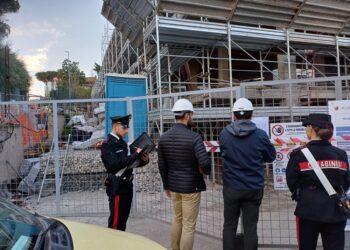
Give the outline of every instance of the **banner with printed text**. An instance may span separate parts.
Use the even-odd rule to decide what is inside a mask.
[[[343,100],[339,101],[329,101],[328,105],[329,113],[332,117],[332,122],[334,126],[334,134],[332,144],[342,149],[347,152],[348,158],[350,160],[350,100]],[[348,220],[346,226],[345,230],[350,232],[350,220]],[[349,195],[349,190],[348,193]]]
[[[329,106],[328,104],[329,112],[329,113],[332,117],[332,122],[334,126],[334,134],[335,140],[332,141],[333,144],[342,149],[346,151],[348,156],[350,156],[350,100],[344,100],[340,101],[329,101]]]
[[[274,145],[276,149],[276,159],[273,163],[273,169],[274,189],[287,189],[286,176],[285,174],[291,151],[296,148],[306,144],[308,141],[305,131],[305,127],[303,127],[301,122],[294,122],[292,123],[274,123],[270,124],[271,137],[271,141]]]

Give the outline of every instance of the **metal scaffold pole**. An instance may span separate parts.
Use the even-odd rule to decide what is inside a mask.
[[[288,69],[288,78],[290,81],[291,77],[291,69],[290,52],[290,46],[289,35],[289,31],[287,28],[286,32],[287,46],[287,51]],[[293,85],[289,84],[289,106],[290,112],[291,122],[293,122],[293,113],[292,109],[293,103],[293,97],[292,99],[293,94],[292,90],[292,86]]]
[[[54,132],[54,155],[55,175],[55,181],[56,201],[56,211],[57,215],[60,215],[60,205],[61,201],[60,190],[60,162],[59,160],[60,156],[58,138],[58,115],[57,117],[58,111],[57,106],[57,102],[53,102],[53,120],[54,128],[53,126]]]
[[[227,24],[228,42],[228,47],[229,65],[229,74],[230,86],[232,89],[232,82],[233,78],[232,73],[232,60],[231,38],[231,26],[229,22]],[[231,90],[230,92],[230,106],[231,110],[233,106],[233,94]]]
[[[156,35],[157,53],[157,72],[158,80],[157,78],[158,84],[159,101],[160,123],[160,134],[164,133],[163,132],[163,108],[162,101],[163,103],[162,96],[162,92],[161,69],[160,50],[159,27],[159,18],[157,14],[156,16]]]
[[[336,54],[337,58],[336,56],[337,62],[337,75],[339,76],[341,75],[340,68],[340,58],[339,47],[339,43],[338,36],[336,36]]]

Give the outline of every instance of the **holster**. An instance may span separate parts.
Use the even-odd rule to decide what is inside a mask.
[[[339,207],[341,207],[343,212],[347,215],[348,219],[350,216],[350,197],[345,193],[341,193],[343,194],[338,194],[336,198],[336,201]]]
[[[113,197],[118,194],[119,194],[121,187],[122,180],[120,176],[116,176],[113,174],[111,174],[109,173],[106,178],[104,182],[104,184],[106,187],[106,194],[109,196]]]

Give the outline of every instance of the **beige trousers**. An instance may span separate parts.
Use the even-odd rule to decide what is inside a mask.
[[[173,202],[173,206],[174,212],[173,221],[171,231],[171,246],[173,250],[192,250],[194,241],[194,236],[196,223],[198,215],[200,202],[201,194],[200,192],[187,194],[171,192],[171,197]]]

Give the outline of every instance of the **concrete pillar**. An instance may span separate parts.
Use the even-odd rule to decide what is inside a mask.
[[[275,69],[274,72],[274,80],[288,80],[289,78],[288,60],[288,56],[284,54],[280,54],[278,55],[277,56],[278,64],[277,73]],[[284,93],[285,98],[283,101],[282,105],[288,106],[290,105],[294,106],[297,102],[297,97],[293,94],[293,90],[295,86],[291,86],[292,90],[291,92],[288,85],[286,85],[282,87],[285,91],[285,95]],[[296,77],[296,56],[291,55],[290,58],[290,63],[291,79],[295,79]],[[278,75],[278,77],[275,76]]]
[[[279,54],[278,56],[277,54],[278,66],[278,78],[281,80],[287,80],[288,78],[288,56],[283,54]],[[296,77],[296,56],[291,55],[290,57],[291,67],[291,79],[295,79]]]
[[[218,48],[218,58],[226,58],[224,59],[219,59],[218,62],[218,78],[220,82],[229,84],[230,81],[229,70],[228,52],[226,48]]]

